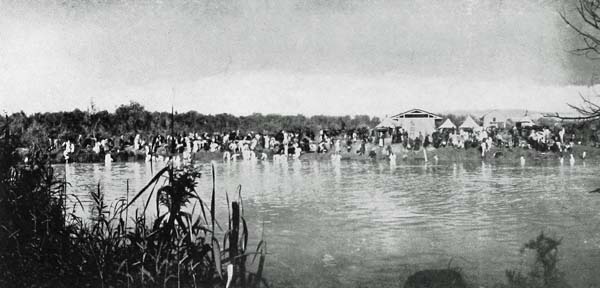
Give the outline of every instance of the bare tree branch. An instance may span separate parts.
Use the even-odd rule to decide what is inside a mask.
[[[579,35],[583,37],[584,42],[586,46],[587,47],[575,49],[581,51],[587,51],[592,50],[597,53],[600,54],[600,39],[599,39],[592,35],[584,31],[573,24],[568,20],[567,19],[565,15],[561,13],[560,16],[566,24],[576,31]]]
[[[543,117],[550,118],[557,118],[561,120],[575,120],[586,121],[600,119],[600,115],[580,116],[563,116],[558,113],[552,113],[550,114],[544,114]]]
[[[581,27],[569,20],[565,11],[558,14],[564,22],[580,36],[583,42],[583,47],[572,50],[571,52],[577,55],[582,55],[589,59],[595,60],[600,59],[600,0],[578,0],[575,10],[581,21]],[[546,117],[558,118],[564,120],[579,120],[586,121],[600,119],[600,105],[595,102],[579,93],[582,103],[581,105],[566,104],[572,109],[581,116],[563,116],[558,113],[543,115]],[[592,78],[592,88],[594,83]]]

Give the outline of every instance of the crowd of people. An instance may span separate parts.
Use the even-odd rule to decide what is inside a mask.
[[[482,157],[494,147],[499,148],[517,148],[532,149],[542,152],[553,152],[557,153],[570,152],[576,143],[581,143],[577,139],[575,130],[567,132],[564,127],[557,127],[553,129],[549,127],[530,127],[518,128],[515,126],[508,129],[504,128],[492,127],[476,129],[442,129],[429,134],[424,135],[419,132],[417,136],[409,137],[408,131],[401,128],[390,133],[391,142],[401,144],[405,149],[412,150],[418,150],[431,147],[435,148],[446,147],[453,147],[457,149],[479,149]],[[383,147],[383,140],[387,132],[378,132],[379,145]]]
[[[357,131],[345,132],[320,130],[316,134],[311,131],[305,132],[290,132],[283,130],[276,133],[257,133],[253,132],[242,134],[239,130],[222,133],[189,133],[174,135],[145,135],[135,134],[135,136],[126,137],[122,135],[114,138],[93,136],[85,137],[81,135],[75,139],[66,139],[48,138],[48,151],[61,151],[67,162],[73,154],[79,151],[93,152],[108,160],[110,155],[124,151],[130,151],[137,154],[145,153],[146,160],[161,159],[168,155],[178,154],[185,159],[191,158],[194,153],[203,152],[222,152],[224,160],[247,159],[264,159],[269,155],[282,155],[297,158],[303,153],[325,153],[329,152],[340,153],[344,142],[349,152],[351,144],[359,141],[363,142],[363,154],[364,152],[364,143],[368,142],[370,137]]]
[[[66,161],[76,152],[82,150],[95,153],[107,161],[111,161],[116,152],[128,151],[138,155],[145,155],[146,160],[163,159],[169,155],[178,155],[183,159],[191,159],[196,152],[221,152],[224,160],[244,159],[248,160],[281,157],[299,158],[302,153],[333,153],[332,159],[341,153],[353,153],[375,157],[378,152],[394,158],[392,146],[401,147],[406,151],[447,147],[458,149],[479,149],[482,158],[493,148],[517,148],[532,149],[543,152],[552,152],[561,153],[570,151],[578,140],[574,130],[568,132],[565,128],[536,127],[512,128],[506,129],[494,127],[484,129],[441,129],[429,134],[420,133],[411,135],[403,128],[385,131],[377,130],[357,131],[333,131],[321,130],[317,132],[307,131],[292,132],[283,130],[276,133],[264,133],[232,131],[217,133],[185,133],[173,135],[136,135],[113,137],[85,137],[81,135],[76,139],[48,139],[49,150],[61,150]]]

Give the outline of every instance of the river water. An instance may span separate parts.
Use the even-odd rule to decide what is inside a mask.
[[[241,184],[245,216],[251,232],[251,244],[255,245],[261,237],[269,243],[265,276],[274,287],[400,287],[407,276],[421,269],[460,267],[469,281],[488,287],[494,283],[503,282],[505,269],[528,269],[529,258],[519,251],[523,244],[542,232],[561,239],[559,267],[573,287],[590,287],[600,284],[600,220],[600,194],[589,194],[590,190],[600,187],[600,164],[592,163],[528,165],[524,166],[494,165],[482,163],[457,163],[406,165],[390,166],[387,162],[331,161],[245,162],[215,163],[217,199],[221,219],[227,219],[225,191],[233,198]],[[146,163],[131,163],[58,165],[57,172],[67,175],[69,193],[77,194],[86,207],[90,204],[88,192],[100,184],[108,202],[126,196],[127,180],[130,188],[130,197],[142,188],[158,169]],[[197,187],[201,196],[209,200],[212,182],[210,163],[197,163],[203,174]]]

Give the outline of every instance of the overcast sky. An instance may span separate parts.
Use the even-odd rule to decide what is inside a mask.
[[[576,39],[559,17],[559,11],[569,11],[574,7],[557,0],[408,0],[404,1],[312,0],[248,0],[148,1],[69,1],[49,4],[44,1],[0,1],[0,109],[9,113],[22,110],[28,113],[89,108],[92,99],[99,109],[113,110],[119,105],[135,99],[150,110],[169,111],[172,103],[178,111],[196,110],[202,113],[227,113],[245,115],[253,112],[291,114],[367,114],[381,116],[417,107],[436,112],[463,109],[518,108],[547,111],[569,111],[565,103],[578,103],[579,93],[594,93],[586,86],[597,67],[593,61],[571,55],[568,51],[576,47]]]

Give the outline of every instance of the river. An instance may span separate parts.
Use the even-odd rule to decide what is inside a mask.
[[[223,219],[227,219],[225,190],[231,199],[241,184],[245,217],[251,232],[251,244],[255,245],[261,237],[269,243],[265,277],[276,287],[400,287],[407,276],[421,269],[460,267],[468,281],[489,287],[494,283],[503,282],[505,269],[528,269],[529,258],[519,252],[522,245],[542,232],[561,239],[559,267],[573,287],[589,287],[600,282],[600,214],[600,194],[589,194],[590,190],[600,187],[600,166],[596,163],[526,165],[522,166],[494,165],[483,163],[457,163],[406,165],[391,166],[385,162],[352,161],[332,162],[328,161],[240,162],[216,163],[217,206]],[[158,169],[142,162],[129,163],[57,165],[57,172],[66,176],[70,185],[67,192],[78,195],[86,207],[90,204],[88,192],[100,183],[108,202],[126,196],[127,180],[130,187],[130,197],[142,188]],[[209,200],[212,182],[210,163],[195,164],[203,173],[198,185],[199,194]]]

